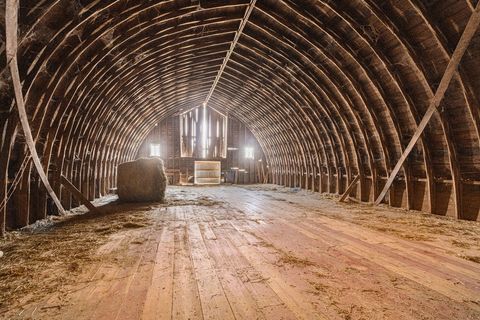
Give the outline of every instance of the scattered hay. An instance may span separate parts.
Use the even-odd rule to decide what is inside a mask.
[[[255,185],[236,185],[236,187],[244,188],[245,189],[255,191],[279,191],[285,188],[276,185],[268,184],[257,184]]]
[[[17,310],[33,302],[37,302],[54,293],[63,291],[66,286],[75,285],[81,273],[89,266],[100,261],[107,261],[111,255],[97,254],[104,244],[109,242],[112,236],[118,232],[134,232],[150,226],[154,223],[155,215],[151,211],[159,208],[178,205],[183,200],[183,205],[219,206],[223,203],[197,194],[179,194],[175,200],[175,192],[171,192],[173,201],[163,204],[119,203],[114,196],[103,200],[99,208],[100,214],[86,213],[86,209],[77,208],[71,211],[69,215],[64,217],[51,217],[37,222],[19,231],[8,232],[5,238],[0,240],[0,251],[4,254],[0,261],[0,314],[6,314],[12,310]],[[140,245],[147,240],[140,237],[130,243],[134,245]]]
[[[468,249],[472,246],[471,245],[465,242],[460,241],[456,240],[452,240],[454,241],[451,241],[452,244],[457,247],[462,248]]]
[[[197,197],[194,195],[183,195],[183,194],[179,196],[173,195],[167,198],[164,204],[160,205],[164,207],[188,206],[195,206],[216,207],[221,207],[225,202],[218,201],[206,196],[201,196]]]
[[[316,264],[309,260],[305,258],[300,258],[296,256],[289,252],[285,252],[285,251],[277,247],[273,244],[264,240],[264,239],[258,236],[252,231],[244,231],[250,234],[259,240],[254,245],[272,249],[280,256],[277,260],[276,265],[283,265],[287,264],[302,267],[312,266],[316,266]]]
[[[204,196],[202,196],[198,198],[197,197],[195,205],[204,206],[216,206],[222,204],[222,202],[217,201],[212,199],[212,198]]]
[[[108,256],[97,254],[97,250],[109,241],[110,235],[116,232],[125,232],[129,229],[146,227],[153,222],[146,212],[128,204],[122,205],[113,202],[101,208],[101,214],[93,214],[89,213],[69,215],[61,218],[50,218],[18,231],[8,233],[5,239],[0,240],[0,248],[5,254],[0,263],[0,314],[5,314],[10,310],[19,309],[31,303],[40,301],[45,297],[61,290],[66,286],[75,285],[85,267],[102,260],[108,259]]]
[[[80,264],[78,262],[74,262],[69,265],[68,270],[71,272],[75,272],[79,270],[80,268]]]
[[[464,255],[460,257],[464,258],[463,259],[473,262],[478,263],[480,264],[480,256],[472,256],[468,255]]]
[[[306,214],[299,214],[297,218],[322,216],[350,223],[374,230],[393,236],[410,241],[428,242],[435,243],[440,247],[445,247],[449,249],[448,253],[452,255],[466,254],[460,249],[469,250],[477,250],[469,253],[470,255],[463,258],[480,264],[477,253],[480,248],[479,225],[477,221],[458,220],[447,216],[434,215],[423,212],[401,208],[394,208],[385,206],[373,207],[371,205],[359,203],[354,206],[345,203],[341,204],[330,200],[335,199],[336,195],[321,194],[317,193],[313,194],[304,190],[294,193],[288,188],[270,185],[252,186],[240,186],[243,188],[254,191],[259,191],[263,197],[285,202],[285,204],[294,206],[297,213],[299,208],[304,207]],[[455,239],[462,239],[461,242]]]
[[[312,281],[308,281],[309,284],[313,287],[314,291],[307,291],[310,293],[317,296],[327,293],[330,288],[330,286],[320,283]]]
[[[403,238],[408,240],[419,241],[429,241],[433,239],[432,237],[425,235],[422,234],[398,233],[399,236]]]
[[[323,272],[315,271],[314,274],[316,277],[321,278],[325,278],[329,277],[329,276],[328,272],[323,271],[325,272]]]
[[[284,252],[280,250],[281,252],[281,256],[277,261],[277,263],[282,264],[286,264],[303,267],[311,266],[315,266],[315,263],[314,263],[309,260],[305,258],[300,258],[293,255],[289,253]]]
[[[362,271],[357,268],[353,267],[346,267],[344,270],[344,272],[349,274],[354,273],[359,273]]]
[[[131,244],[135,244],[140,245],[145,243],[146,241],[146,239],[142,238],[143,239],[138,239],[131,242]]]
[[[262,240],[263,241],[259,241],[256,245],[261,246],[267,248],[276,248],[273,246],[274,245],[270,243]]]
[[[123,228],[131,229],[147,227],[147,226],[148,225],[139,223],[131,222],[127,222],[127,223],[122,224]]]
[[[270,279],[265,277],[256,270],[254,270],[246,268],[247,269],[240,269],[236,271],[236,274],[238,278],[243,282],[241,283],[263,283]]]
[[[351,320],[355,309],[356,308],[358,307],[355,305],[351,305],[349,310],[342,309],[338,310],[338,314],[343,317],[344,320]],[[362,309],[361,306],[360,309]]]
[[[380,293],[380,291],[375,289],[365,289],[361,290],[363,293],[367,293],[378,294]]]
[[[371,229],[373,229],[377,231],[389,233],[396,233],[399,231],[397,230],[392,228],[380,226],[371,226]]]

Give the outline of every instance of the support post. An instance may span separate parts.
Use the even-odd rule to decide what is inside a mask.
[[[353,188],[357,183],[360,179],[360,175],[361,174],[357,175],[347,188],[346,190],[340,199],[339,202],[343,202],[350,194],[353,189]]]
[[[87,207],[90,212],[98,213],[98,209],[77,189],[65,176],[61,175],[61,181],[62,185],[64,185],[78,201]]]
[[[6,31],[6,49],[7,61],[10,71],[14,88],[15,98],[20,121],[25,137],[28,148],[32,157],[33,162],[44,185],[48,193],[57,207],[61,215],[65,214],[65,211],[49,182],[36,150],[34,141],[28,121],[23,97],[22,88],[18,67],[17,56],[17,47],[18,43],[17,39],[18,21],[18,10],[19,0],[7,0],[6,5],[5,23]]]
[[[381,203],[396,177],[400,169],[422,134],[434,113],[441,103],[449,86],[452,79],[455,74],[460,63],[469,45],[477,30],[480,23],[480,2],[478,2],[475,9],[470,18],[467,25],[451,58],[433,98],[430,105],[408,145],[391,173],[387,182],[374,204],[377,205]]]

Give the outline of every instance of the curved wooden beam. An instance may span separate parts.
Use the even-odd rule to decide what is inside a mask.
[[[379,196],[376,200],[374,204],[377,205],[381,203],[396,177],[403,164],[419,139],[434,113],[440,105],[443,99],[453,77],[457,71],[457,69],[468,47],[477,30],[480,23],[480,2],[478,2],[474,12],[472,14],[462,35],[442,78],[428,109],[419,124],[413,136],[399,160],[390,175],[388,180]],[[457,219],[461,213],[461,206],[457,205],[456,213]]]
[[[49,182],[41,162],[36,151],[35,142],[33,138],[25,108],[20,77],[18,68],[17,57],[17,42],[18,10],[19,0],[7,0],[6,5],[5,24],[6,22],[6,47],[7,59],[12,79],[19,118],[25,136],[26,142],[36,169],[48,193],[57,207],[59,214],[64,215],[65,211]]]

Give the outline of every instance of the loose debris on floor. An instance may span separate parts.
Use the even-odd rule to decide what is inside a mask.
[[[375,208],[365,205],[340,204],[325,196],[301,190],[266,185],[262,186],[197,188],[193,187],[169,187],[166,203],[121,204],[112,195],[96,202],[102,214],[86,214],[81,206],[65,217],[52,217],[20,231],[10,233],[0,244],[4,256],[0,258],[0,314],[7,319],[88,319],[97,318],[120,319],[150,319],[161,313],[166,318],[271,319],[480,319],[480,267],[479,224],[383,207]]]
[[[452,254],[470,261],[480,263],[480,224],[475,221],[458,220],[453,218],[429,214],[417,211],[411,211],[400,208],[395,208],[384,206],[374,207],[367,204],[327,202],[328,206],[323,206],[310,210],[317,200],[338,200],[339,196],[328,194],[320,194],[294,188],[287,188],[274,185],[254,185],[243,187],[248,190],[254,190],[272,199],[283,202],[294,203],[305,208],[310,216],[317,214],[359,225],[405,239],[417,241],[432,242],[441,247],[450,248]],[[282,194],[290,194],[285,196]]]
[[[103,255],[97,255],[96,251],[111,240],[110,235],[123,232],[131,229],[148,228],[154,224],[154,216],[160,208],[179,206],[219,206],[222,202],[206,197],[187,192],[172,193],[168,196],[166,203],[120,203],[115,196],[108,196],[95,203],[100,209],[101,215],[90,214],[83,206],[72,210],[66,217],[51,216],[47,219],[40,221],[19,231],[9,232],[4,240],[0,241],[0,314],[13,307],[20,308],[57,291],[61,287],[68,283],[75,282],[77,276],[83,271],[86,266],[110,257]]]

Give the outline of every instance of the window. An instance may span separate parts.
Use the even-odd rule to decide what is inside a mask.
[[[150,147],[150,156],[153,157],[160,157],[160,144],[151,144]]]
[[[253,147],[245,147],[245,158],[250,159],[254,159],[254,151]]]
[[[207,155],[209,147],[208,139],[210,124],[208,120],[207,122],[207,111],[206,106],[207,105],[203,104],[203,108],[202,117],[203,115],[201,132],[202,132],[201,142],[202,158],[207,158]]]
[[[227,144],[227,124],[228,120],[227,116],[203,104],[202,106],[191,109],[185,112],[180,115],[180,143],[181,157],[189,157],[205,159],[226,158]]]

